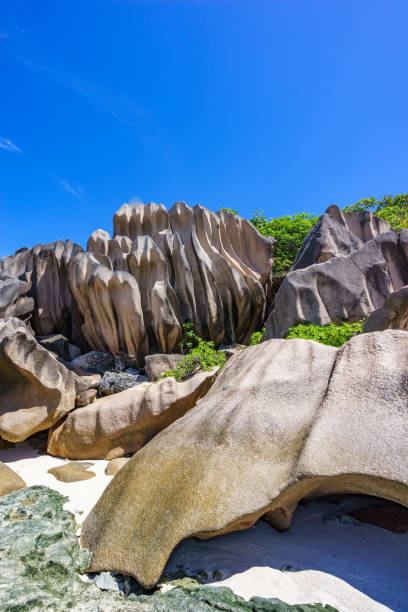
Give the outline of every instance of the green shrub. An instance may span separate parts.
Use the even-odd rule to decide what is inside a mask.
[[[338,347],[342,345],[352,337],[362,332],[362,329],[364,318],[359,321],[354,323],[344,322],[339,325],[332,323],[323,327],[311,324],[300,324],[289,329],[288,333],[286,336],[287,339],[296,338],[310,339],[323,344]]]
[[[344,212],[349,212],[360,213],[366,211],[371,211],[377,216],[388,222],[392,228],[398,231],[408,227],[408,193],[393,196],[389,195],[385,195],[380,201],[373,197],[369,198],[365,198],[351,205],[344,208]]]
[[[257,331],[252,334],[250,341],[250,347],[259,343],[263,334],[265,330],[265,327],[264,327],[259,331]]]
[[[314,224],[318,221],[318,217],[305,213],[301,213],[275,218],[267,219],[263,212],[256,210],[254,215],[250,220],[260,233],[266,236],[271,236],[276,239],[273,271],[275,275],[280,275],[288,271],[301,247],[304,239]]]
[[[221,368],[225,364],[226,358],[224,353],[215,349],[213,342],[204,340],[195,334],[193,323],[187,323],[183,325],[183,338],[180,343],[180,345],[185,356],[175,369],[164,372],[160,379],[172,376],[179,382],[185,381],[200,371],[208,371],[217,366]]]

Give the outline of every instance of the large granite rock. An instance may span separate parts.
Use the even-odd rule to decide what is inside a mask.
[[[367,332],[382,331],[386,329],[398,329],[408,331],[408,286],[405,286],[400,289],[392,293],[385,301],[383,306],[374,311],[366,320],[363,326],[363,331]]]
[[[175,369],[184,358],[184,355],[178,354],[155,354],[146,356],[145,363],[145,371],[149,381],[156,381],[161,375],[167,371]]]
[[[17,473],[4,463],[0,461],[0,497],[8,494],[12,492],[26,487],[26,483]]]
[[[56,423],[74,408],[76,391],[74,375],[59,362],[54,355],[39,344],[27,326],[17,318],[0,319],[0,437],[13,442],[18,442],[39,431],[47,429]]]
[[[152,440],[119,471],[84,522],[81,542],[92,551],[91,569],[117,571],[132,575],[146,587],[156,583],[171,552],[180,541],[192,535],[203,538],[249,527],[262,515],[280,530],[288,527],[300,498],[331,493],[362,493],[390,499],[408,507],[408,332],[388,331],[356,336],[339,349],[304,340],[272,340],[239,352],[227,362],[209,393],[194,408]]]
[[[34,307],[34,299],[26,296],[28,289],[28,283],[14,278],[0,277],[0,318],[6,318],[12,316],[21,317],[30,313]]]
[[[173,378],[166,378],[154,384],[145,383],[134,388],[96,400],[88,406],[76,409],[63,421],[50,430],[47,449],[50,454],[75,459],[113,459],[138,450],[156,434],[182,416],[195,405],[198,400],[209,390],[215,378],[217,369],[200,373],[180,384]]]
[[[132,593],[128,596],[98,589],[93,582],[82,580],[78,574],[86,571],[89,561],[89,552],[80,549],[73,515],[63,508],[67,498],[47,487],[33,486],[0,498],[0,609],[6,612],[42,612],[46,610],[52,612],[69,610],[73,612],[209,612],[222,609],[226,612],[336,612],[331,606],[313,605],[288,605],[277,599],[252,598],[249,602],[236,595],[228,588],[203,587],[192,589],[176,588],[166,593],[136,595]]]
[[[263,236],[247,221],[225,211],[214,213],[200,206],[192,207],[178,201],[169,212],[161,205],[153,204],[121,207],[114,217],[114,235],[112,239],[106,231],[96,230],[89,239],[86,253],[77,245],[69,241],[36,246],[32,249],[25,249],[0,261],[0,275],[26,283],[23,290],[33,299],[32,326],[37,335],[62,334],[83,351],[95,350],[125,357],[133,367],[143,366],[145,356],[154,353],[171,353],[177,351],[183,322],[193,321],[198,335],[213,341],[216,345],[236,342],[247,343],[252,333],[262,325],[271,288],[271,283],[274,239]]]
[[[98,351],[91,351],[73,359],[71,362],[71,366],[78,367],[85,372],[102,375],[107,371],[113,368],[116,359],[109,353]]]
[[[309,233],[291,270],[285,278],[275,298],[273,310],[268,318],[263,339],[286,337],[288,329],[300,323],[311,323],[323,326],[332,322],[340,322],[345,320],[358,321],[382,306],[391,293],[408,284],[408,229],[399,233],[389,229],[389,225],[367,213],[357,215],[350,213],[341,213],[337,207],[332,206]]]

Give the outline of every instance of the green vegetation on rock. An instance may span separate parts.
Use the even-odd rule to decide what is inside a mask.
[[[327,345],[338,347],[345,343],[352,337],[358,334],[362,333],[364,320],[363,318],[362,320],[352,323],[348,322],[344,322],[339,325],[332,323],[326,326],[321,326],[310,324],[300,324],[289,329],[286,339],[300,338],[312,340]]]
[[[276,240],[274,262],[274,275],[282,275],[288,271],[301,247],[304,239],[314,224],[318,221],[318,217],[312,215],[304,212],[293,215],[288,215],[281,217],[267,219],[262,211],[256,210],[254,215],[250,220],[253,225],[257,228],[259,232],[265,236],[273,236]]]
[[[213,342],[204,340],[195,334],[193,323],[185,323],[183,326],[183,337],[180,343],[183,353],[186,353],[184,359],[172,370],[164,372],[160,379],[172,376],[179,382],[182,382],[200,371],[208,371],[217,366],[221,368],[225,364],[226,358],[223,352],[216,350]]]
[[[345,212],[359,213],[369,211],[388,222],[392,229],[399,231],[408,227],[408,193],[400,194],[394,196],[390,195],[385,195],[380,201],[373,197],[367,198],[360,200],[354,204],[344,208]]]
[[[262,329],[253,333],[250,340],[250,346],[252,346],[258,344],[261,340],[263,334],[265,330],[265,327],[262,328]]]

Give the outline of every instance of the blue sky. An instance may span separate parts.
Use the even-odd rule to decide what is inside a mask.
[[[271,217],[303,211],[320,214],[332,203],[344,206],[366,196],[408,192],[408,35],[408,3],[404,0],[133,0],[0,0],[0,256],[14,252],[18,247],[68,238],[85,245],[90,232],[99,227],[111,231],[113,214],[124,201],[135,200],[163,202],[168,208],[178,199],[216,209],[226,205],[249,217],[257,207]]]

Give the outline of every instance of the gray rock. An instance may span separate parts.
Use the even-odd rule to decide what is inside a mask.
[[[148,380],[153,382],[157,380],[164,372],[175,369],[179,363],[183,360],[184,356],[179,354],[155,354],[146,356],[145,361],[145,370]]]
[[[99,391],[102,396],[115,394],[143,383],[148,382],[148,378],[138,373],[137,374],[133,374],[126,372],[112,372],[106,371],[103,375],[99,385]]]
[[[383,306],[374,311],[367,319],[363,326],[363,331],[367,332],[382,331],[386,329],[398,329],[408,331],[408,285],[392,293],[385,301]]]
[[[370,211],[359,214],[348,213],[341,211],[337,206],[331,205],[310,231],[306,237],[299,252],[294,261],[291,270],[303,269],[317,263],[323,263],[334,257],[347,255],[354,251],[358,250],[366,243],[382,233],[390,231],[390,227],[387,222],[375,216]]]
[[[113,574],[109,583],[106,577],[94,577],[95,582],[110,590],[102,591],[94,582],[82,580],[78,574],[86,571],[90,556],[88,551],[79,548],[74,516],[62,507],[69,499],[46,487],[34,486],[10,494],[0,498],[0,574],[1,578],[0,609],[6,612],[40,612],[47,611],[52,612],[69,610],[73,612],[209,612],[222,609],[227,612],[305,612],[321,611],[336,612],[332,607],[319,605],[289,606],[275,599],[252,598],[249,603],[234,594],[230,589],[224,588],[201,587],[193,590],[177,588],[164,594],[137,595],[141,590],[130,577]]]
[[[72,360],[72,365],[80,367],[83,370],[87,372],[103,375],[105,371],[111,370],[114,366],[115,362],[114,356],[108,353],[99,351],[91,351]]]
[[[65,361],[70,362],[81,355],[81,349],[78,347],[70,343],[66,337],[61,334],[53,334],[46,336],[38,336],[37,339],[43,347],[44,346],[48,350],[54,353]]]
[[[379,232],[384,228],[384,223],[372,216],[347,214],[347,223],[341,224],[336,216],[345,217],[336,207],[330,207],[321,220],[321,236],[316,228],[312,228],[292,269],[285,278],[275,298],[273,310],[268,318],[263,339],[280,338],[285,337],[290,328],[300,323],[324,326],[332,322],[338,323],[345,320],[358,321],[382,306],[391,293],[408,284],[408,230]],[[308,267],[301,267],[311,262]],[[324,233],[322,229],[324,221]]]
[[[29,287],[27,282],[12,278],[5,278],[0,276],[0,318],[6,318],[10,316],[21,317],[31,312],[34,307],[34,299],[26,296]]]

